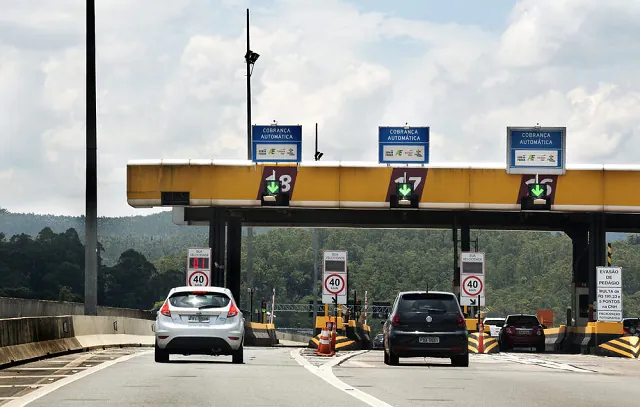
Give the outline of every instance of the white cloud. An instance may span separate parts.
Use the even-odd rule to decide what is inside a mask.
[[[504,161],[506,125],[568,125],[568,162],[634,163],[640,150],[640,83],[639,70],[640,3],[621,0],[515,0],[503,32],[472,26],[403,19],[383,12],[364,13],[346,0],[253,2],[242,0],[138,0],[99,0],[97,6],[99,213],[107,216],[140,213],[126,205],[126,161],[135,158],[244,158],[246,153],[245,24],[244,6],[252,6],[252,49],[261,54],[252,76],[253,123],[302,124],[309,141],[315,124],[319,122],[320,146],[326,159],[377,160],[376,126],[397,124],[428,125],[432,128],[431,161]],[[1,206],[11,210],[79,214],[84,212],[84,165],[85,63],[84,2],[77,0],[22,0],[4,8],[0,20],[0,169]],[[306,142],[303,155],[311,158],[314,143]]]

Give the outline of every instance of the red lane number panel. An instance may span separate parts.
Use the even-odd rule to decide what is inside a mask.
[[[265,181],[280,180],[282,185],[281,191],[284,193],[289,193],[290,200],[292,197],[298,170],[297,166],[288,167],[268,166],[264,166],[262,175],[258,189],[257,200],[262,199],[262,196],[265,191]]]
[[[406,181],[414,184],[414,190],[418,197],[422,196],[427,175],[427,168],[393,168],[386,197],[386,202],[390,202],[390,196],[396,194],[396,184],[402,182],[403,182],[406,173]]]

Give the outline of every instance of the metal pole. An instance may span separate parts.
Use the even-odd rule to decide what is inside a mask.
[[[313,228],[313,253],[314,259],[313,280],[312,284],[313,288],[313,326],[315,330],[315,327],[317,317],[318,295],[318,289],[317,285],[318,279],[318,232],[317,228]]]
[[[253,322],[253,316],[254,312],[253,307],[253,289],[251,288],[249,288],[250,304],[250,322]]]
[[[270,324],[273,324],[274,322],[275,303],[275,299],[276,291],[274,287],[273,289],[272,300],[271,305]]]
[[[252,305],[253,290],[252,292],[253,284],[253,275],[252,271],[253,259],[253,252],[252,248],[253,244],[253,228],[248,226],[247,231],[247,284],[249,288],[250,300],[250,304]],[[253,313],[253,309],[251,305],[251,316]],[[250,320],[252,321],[252,315]]]
[[[86,19],[86,39],[87,43],[86,62],[86,203],[85,226],[85,280],[84,311],[85,315],[97,315],[97,270],[98,266],[97,245],[97,150],[96,77],[95,44],[95,0],[87,0]]]
[[[315,147],[314,160],[317,161],[318,161],[318,123],[315,123]]]
[[[251,64],[249,59],[247,58],[246,63],[247,91],[247,159],[252,161],[252,152],[251,119]],[[247,7],[246,14],[246,40],[247,56],[250,51],[250,23],[249,10]]]

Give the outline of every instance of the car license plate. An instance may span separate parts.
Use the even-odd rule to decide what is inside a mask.
[[[439,337],[420,337],[419,339],[419,343],[428,343],[435,344],[439,343]]]
[[[209,316],[203,316],[191,315],[189,316],[188,317],[188,322],[200,322],[198,323],[205,322],[209,322]]]

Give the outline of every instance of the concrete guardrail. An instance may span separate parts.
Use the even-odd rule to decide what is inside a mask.
[[[0,297],[0,318],[40,317],[45,316],[76,315],[84,315],[84,303],[29,299],[6,297]],[[148,311],[135,309],[121,308],[98,306],[98,316],[124,317],[140,319],[155,320],[155,315]]]
[[[155,340],[154,335],[154,321],[123,317],[68,315],[60,316],[32,317],[0,319],[0,368],[22,362],[38,359],[43,357],[109,346],[153,346]]]

